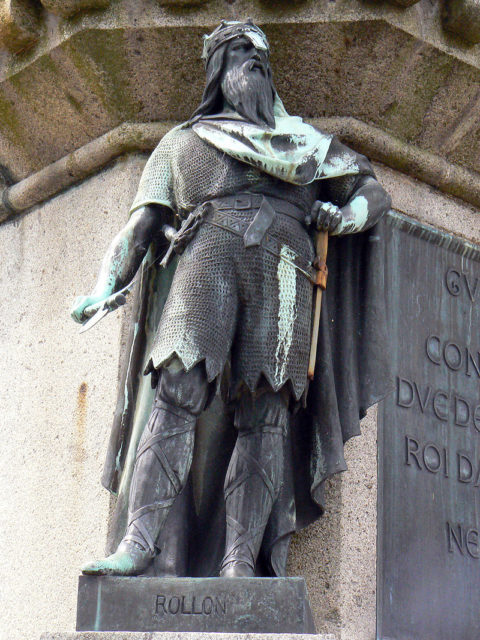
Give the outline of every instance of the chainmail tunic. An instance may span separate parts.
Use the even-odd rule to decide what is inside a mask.
[[[298,220],[277,212],[268,233],[276,242],[284,259],[280,259],[260,246],[245,247],[242,237],[210,223],[208,215],[180,259],[158,328],[147,370],[160,368],[177,356],[187,371],[204,360],[209,381],[222,375],[228,362],[231,370],[231,389],[236,390],[243,382],[253,391],[263,376],[275,391],[288,382],[297,401],[305,391],[311,334],[312,282],[291,263],[297,255],[310,262],[314,259],[314,245],[305,227]],[[292,185],[272,177],[223,153],[199,138],[190,128],[174,130],[167,135],[147,164],[132,209],[154,202],[168,206],[181,218],[200,204],[215,198],[246,192],[272,196],[293,203],[307,214],[316,198],[319,183],[302,186]],[[251,222],[258,209],[242,209],[228,212],[240,220]]]
[[[155,203],[167,206],[182,218],[201,203],[211,199],[247,191],[275,196],[291,202],[305,211],[309,211],[314,201],[318,183],[300,186],[281,181],[246,163],[242,163],[200,139],[191,128],[183,128],[177,127],[166,134],[146,164],[131,211],[150,203]]]

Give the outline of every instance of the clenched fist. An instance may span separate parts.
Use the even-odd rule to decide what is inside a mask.
[[[330,233],[334,231],[338,227],[342,220],[342,213],[340,208],[329,202],[316,201],[313,205],[311,213],[311,218],[313,226],[319,231],[326,231]]]

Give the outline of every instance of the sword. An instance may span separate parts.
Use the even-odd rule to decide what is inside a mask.
[[[86,308],[96,309],[93,315],[86,321],[82,325],[79,331],[80,334],[90,329],[94,326],[109,313],[126,303],[126,294],[128,294],[134,285],[134,280],[124,288],[108,297],[103,301]]]
[[[80,334],[92,328],[110,312],[125,304],[127,300],[126,295],[131,291],[137,280],[136,276],[132,281],[120,290],[111,295],[103,301],[91,305],[86,309],[92,309],[93,315],[83,323],[79,331]],[[162,231],[167,239],[168,240],[172,239],[176,232],[174,228],[166,224],[162,226]],[[154,264],[161,258],[158,258],[148,266],[147,270],[154,266]]]

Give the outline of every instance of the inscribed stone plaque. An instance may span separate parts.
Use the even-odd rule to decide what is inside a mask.
[[[386,289],[389,301],[389,319],[396,391],[385,400],[380,411],[379,451],[378,638],[384,640],[473,640],[480,637],[480,445],[480,249],[458,239],[415,223],[396,214],[389,217],[388,259]]]

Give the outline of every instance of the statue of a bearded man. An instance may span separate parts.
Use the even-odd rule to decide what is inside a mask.
[[[173,250],[181,254],[146,363],[156,387],[152,412],[138,444],[130,490],[127,527],[115,553],[82,569],[85,574],[136,575],[145,573],[159,553],[169,555],[159,542],[179,495],[185,494],[195,450],[198,455],[198,419],[217,393],[231,410],[235,432],[227,470],[220,463],[206,470],[207,474],[222,475],[224,519],[216,531],[225,548],[215,571],[225,578],[284,573],[285,541],[292,532],[321,514],[320,488],[326,476],[344,468],[342,444],[357,428],[359,416],[382,395],[375,382],[384,377],[381,306],[372,297],[372,286],[378,293],[381,257],[371,258],[381,234],[368,232],[390,207],[390,198],[376,180],[369,160],[341,144],[338,139],[287,113],[273,85],[266,35],[251,22],[224,22],[203,42],[207,81],[202,101],[190,120],[165,135],[146,165],[128,223],[111,244],[92,295],[77,299],[71,316],[82,324],[105,300],[132,280],[149,248],[175,220],[177,231],[170,230],[171,246],[164,260],[166,264]],[[316,277],[313,235],[318,229],[339,237],[360,232],[361,243],[332,244],[332,291],[322,310],[316,379],[309,385],[307,372],[311,340],[313,291]],[[372,337],[374,323],[379,336]]]

